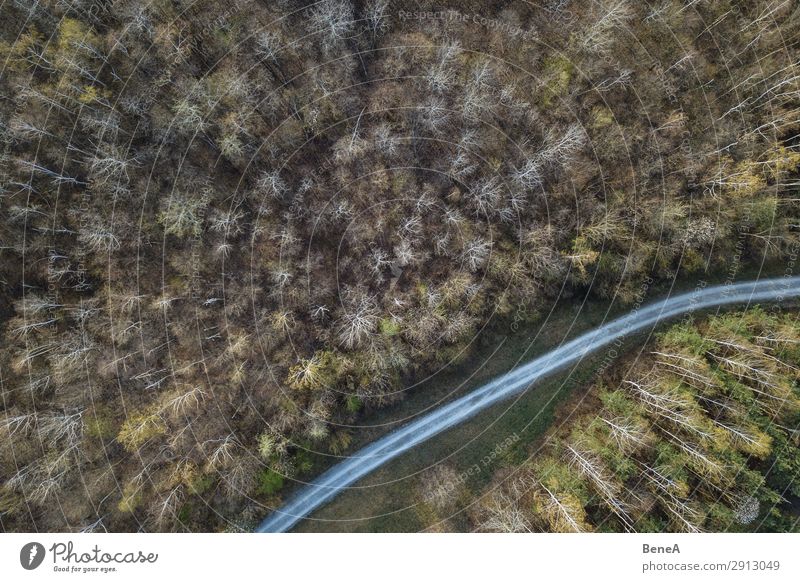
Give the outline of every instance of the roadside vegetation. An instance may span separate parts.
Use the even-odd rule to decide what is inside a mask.
[[[497,470],[491,483],[469,504],[473,528],[478,530],[575,532],[584,531],[696,532],[701,531],[798,531],[799,518],[793,507],[800,496],[800,369],[800,327],[796,313],[774,315],[759,308],[712,317],[701,323],[680,323],[669,328],[645,349],[641,358],[621,363],[603,375],[577,405],[568,403],[573,409],[570,419],[551,430],[526,462]],[[445,508],[457,490],[444,481],[428,506]]]

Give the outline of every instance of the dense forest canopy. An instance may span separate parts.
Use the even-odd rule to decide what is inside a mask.
[[[797,254],[800,243],[796,180],[800,107],[797,67],[800,8],[793,1],[557,0],[540,2],[439,2],[240,0],[10,0],[0,7],[0,333],[0,523],[4,530],[215,530],[245,528],[279,503],[287,484],[314,471],[313,453],[345,455],[361,420],[374,409],[397,402],[415,379],[468,357],[476,336],[492,322],[522,312],[532,320],[559,295],[586,294],[630,304],[646,281],[726,269],[731,278],[746,267]]]

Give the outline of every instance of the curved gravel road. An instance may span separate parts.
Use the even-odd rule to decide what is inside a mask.
[[[555,348],[541,356],[491,381],[470,393],[432,411],[380,438],[339,462],[311,482],[303,486],[281,507],[272,512],[257,528],[256,532],[284,532],[289,530],[301,519],[336,496],[341,490],[357,481],[378,467],[437,434],[462,422],[498,402],[523,391],[536,381],[561,369],[579,362],[585,356],[625,336],[651,328],[664,320],[697,310],[732,304],[779,301],[800,296],[800,277],[784,277],[701,288],[694,291],[658,300],[624,315]]]

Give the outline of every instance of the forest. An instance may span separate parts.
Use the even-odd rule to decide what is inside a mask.
[[[392,2],[388,0],[9,0],[0,6],[0,529],[4,531],[242,531],[279,505],[292,486],[349,451],[361,424],[379,409],[396,405],[419,379],[467,360],[485,331],[502,321],[533,325],[557,298],[585,297],[632,306],[644,282],[725,273],[732,281],[743,270],[796,257],[800,248],[798,188],[800,105],[800,6],[790,0],[596,0]],[[786,453],[797,438],[797,327],[791,317],[751,313],[672,329],[626,381],[598,386],[594,412],[561,434],[554,450],[499,479],[472,518],[484,530],[620,530],[784,528],[780,499],[796,489],[799,460]]]
[[[675,324],[644,350],[643,356],[613,369],[597,382],[573,412],[574,417],[552,430],[524,464],[498,470],[486,490],[475,496],[470,517],[476,530],[509,532],[522,531],[579,532],[585,531],[694,532],[800,531],[796,499],[800,498],[800,392],[798,388],[800,353],[800,325],[797,311],[777,314],[757,308],[714,317],[704,322]],[[440,521],[434,517],[453,505],[462,491],[441,486],[426,498],[432,526]]]

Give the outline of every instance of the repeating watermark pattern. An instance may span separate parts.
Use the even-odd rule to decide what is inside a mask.
[[[423,497],[423,501],[428,502],[434,502],[438,499],[449,495],[454,492],[457,488],[466,483],[480,474],[489,470],[494,466],[494,462],[512,447],[521,440],[518,433],[515,432],[499,442],[486,454],[479,460],[457,474],[455,478],[446,480],[441,486],[428,491]]]
[[[451,9],[438,11],[407,11],[401,10],[397,12],[398,19],[403,22],[410,21],[441,21],[447,23],[469,23],[497,31],[513,39],[532,40],[537,36],[535,30],[525,29],[508,22],[475,13],[464,13]]]
[[[0,114],[0,211],[11,234],[0,248],[23,266],[0,307],[14,318],[0,365],[0,467],[11,475],[0,496],[4,527],[44,530],[64,525],[53,500],[78,500],[86,475],[108,468],[121,494],[89,486],[81,527],[88,531],[136,524],[140,530],[250,528],[296,485],[308,482],[332,454],[352,457],[366,427],[378,433],[412,421],[421,411],[401,408],[391,424],[376,430],[368,413],[446,371],[459,373],[472,348],[527,342],[526,358],[578,333],[585,325],[554,327],[623,301],[633,318],[671,281],[695,287],[691,306],[675,323],[694,325],[708,287],[735,284],[761,261],[772,260],[771,276],[794,278],[800,250],[790,175],[797,137],[786,138],[796,97],[796,58],[782,63],[776,32],[785,7],[758,14],[696,1],[680,9],[623,1],[581,3],[553,0],[432,10],[389,0],[255,3],[243,0],[203,5],[193,2],[126,3],[64,0],[9,4],[21,27],[0,44],[12,90]],[[34,541],[20,548],[20,567],[70,572],[112,572],[122,564],[153,564],[159,554],[82,549],[71,541],[46,546]],[[473,482],[486,482],[521,439],[516,432],[498,444],[480,434],[483,457],[441,472],[445,486],[422,495],[424,503]],[[625,334],[591,352],[592,378],[615,378],[622,355],[639,364],[647,355]],[[590,380],[580,372],[548,383],[547,389],[563,395]],[[724,66],[729,44],[751,34],[736,50],[734,71]],[[491,377],[513,376],[522,362],[502,362]],[[762,309],[776,315],[794,305],[780,296]],[[720,54],[704,47],[727,25]],[[112,441],[113,460],[91,455]],[[548,318],[574,296],[590,298]],[[39,437],[43,455],[23,442]],[[689,30],[698,46],[683,46]],[[384,510],[370,507],[365,521]]]

